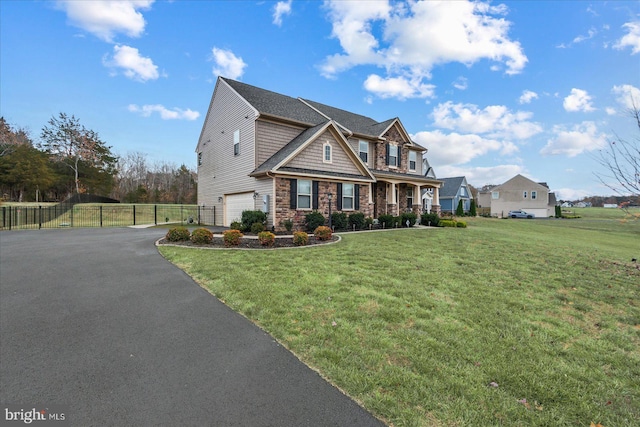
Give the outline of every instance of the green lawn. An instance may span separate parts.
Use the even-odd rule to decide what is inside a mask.
[[[215,296],[265,329],[300,358],[386,423],[396,426],[590,426],[591,422],[607,427],[640,426],[640,271],[630,258],[640,258],[640,221],[621,222],[616,209],[611,213],[583,210],[581,220],[552,220],[472,219],[466,229],[416,229],[343,235],[343,241],[335,245],[276,251],[205,250],[171,247],[159,248],[162,254],[183,269]]]

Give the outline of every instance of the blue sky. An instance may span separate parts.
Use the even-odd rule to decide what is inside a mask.
[[[374,118],[381,121],[398,116],[415,141],[428,148],[428,158],[438,177],[465,175],[472,185],[499,184],[519,173],[537,181],[546,181],[562,200],[613,193],[594,176],[599,167],[593,157],[608,138],[637,138],[637,126],[624,112],[633,97],[640,105],[640,1],[511,1],[501,2],[371,1],[101,1],[0,1],[0,112],[10,124],[28,128],[36,141],[48,120],[60,112],[76,115],[85,126],[97,132],[116,153],[145,152],[150,162],[167,162],[195,167],[196,157],[194,151],[218,74],[294,97],[307,98]]]

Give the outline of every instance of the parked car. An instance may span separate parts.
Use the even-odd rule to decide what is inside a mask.
[[[530,219],[534,217],[533,214],[528,213],[522,210],[516,210],[512,211],[509,211],[508,216],[511,218],[525,218]]]

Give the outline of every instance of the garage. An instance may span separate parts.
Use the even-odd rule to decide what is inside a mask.
[[[224,218],[224,226],[230,226],[231,222],[236,221],[240,221],[244,210],[255,210],[255,204],[253,196],[255,192],[253,192],[225,195]]]

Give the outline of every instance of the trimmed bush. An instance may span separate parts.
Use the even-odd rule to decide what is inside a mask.
[[[471,199],[470,204],[470,208],[469,215],[472,217],[476,217],[477,215],[477,211],[476,206],[475,199]]]
[[[190,232],[186,227],[181,226],[177,227],[170,228],[165,237],[167,241],[173,242],[184,241],[188,241],[190,238]]]
[[[227,230],[223,232],[223,240],[225,244],[225,246],[238,246],[243,236],[243,234],[238,230]]]
[[[433,226],[438,226],[439,221],[440,219],[437,213],[423,213],[421,217],[421,223],[422,225]]]
[[[259,233],[258,234],[258,239],[262,246],[271,246],[274,244],[276,235],[268,231],[263,231]]]
[[[348,216],[349,229],[353,229],[355,225],[356,230],[364,229],[366,222],[364,213],[359,212],[355,212],[351,214]]]
[[[323,226],[318,226],[314,231],[314,235],[317,240],[330,240],[332,236],[332,231],[329,227]]]
[[[241,222],[237,221],[233,221],[230,225],[230,229],[235,230],[243,231],[243,226]]]
[[[259,233],[264,231],[265,229],[264,225],[260,222],[257,222],[252,224],[250,229],[251,233],[255,234],[259,234]]]
[[[241,223],[242,221],[242,231],[246,232],[252,230],[253,224],[258,223],[264,224],[267,218],[267,214],[259,210],[246,210],[242,212]]]
[[[325,225],[325,219],[323,215],[319,212],[315,211],[305,215],[305,222],[307,231],[312,232],[318,227]]]
[[[342,230],[346,230],[348,226],[348,221],[347,214],[343,212],[334,212],[331,216],[332,221],[332,225],[334,229]]]
[[[555,207],[555,217],[558,218],[562,218],[562,211],[561,206],[557,205]]]
[[[364,227],[368,229],[374,224],[374,219],[371,217],[366,217],[365,220]]]
[[[456,223],[456,227],[459,228],[465,228],[467,227],[467,223],[464,221],[457,221]]]
[[[400,225],[403,227],[407,227],[406,223],[408,219],[409,221],[409,227],[413,227],[415,224],[417,220],[417,214],[416,214],[412,212],[406,212],[401,215],[400,220]]]
[[[298,231],[293,233],[293,243],[297,246],[302,246],[307,245],[308,241],[308,235],[306,232],[302,231]]]
[[[190,240],[195,244],[210,244],[213,240],[213,233],[209,230],[205,228],[198,228],[192,232]]]
[[[451,219],[441,219],[438,224],[438,226],[443,227],[456,227],[456,221]]]
[[[393,228],[394,218],[392,215],[384,214],[385,215],[381,215],[377,218],[379,223],[382,228]]]
[[[456,210],[456,216],[464,216],[464,212],[463,201],[461,200],[459,200]]]
[[[292,220],[288,219],[287,220],[283,220],[281,223],[281,225],[285,227],[285,229],[289,232],[291,232],[293,225],[294,224]]]

